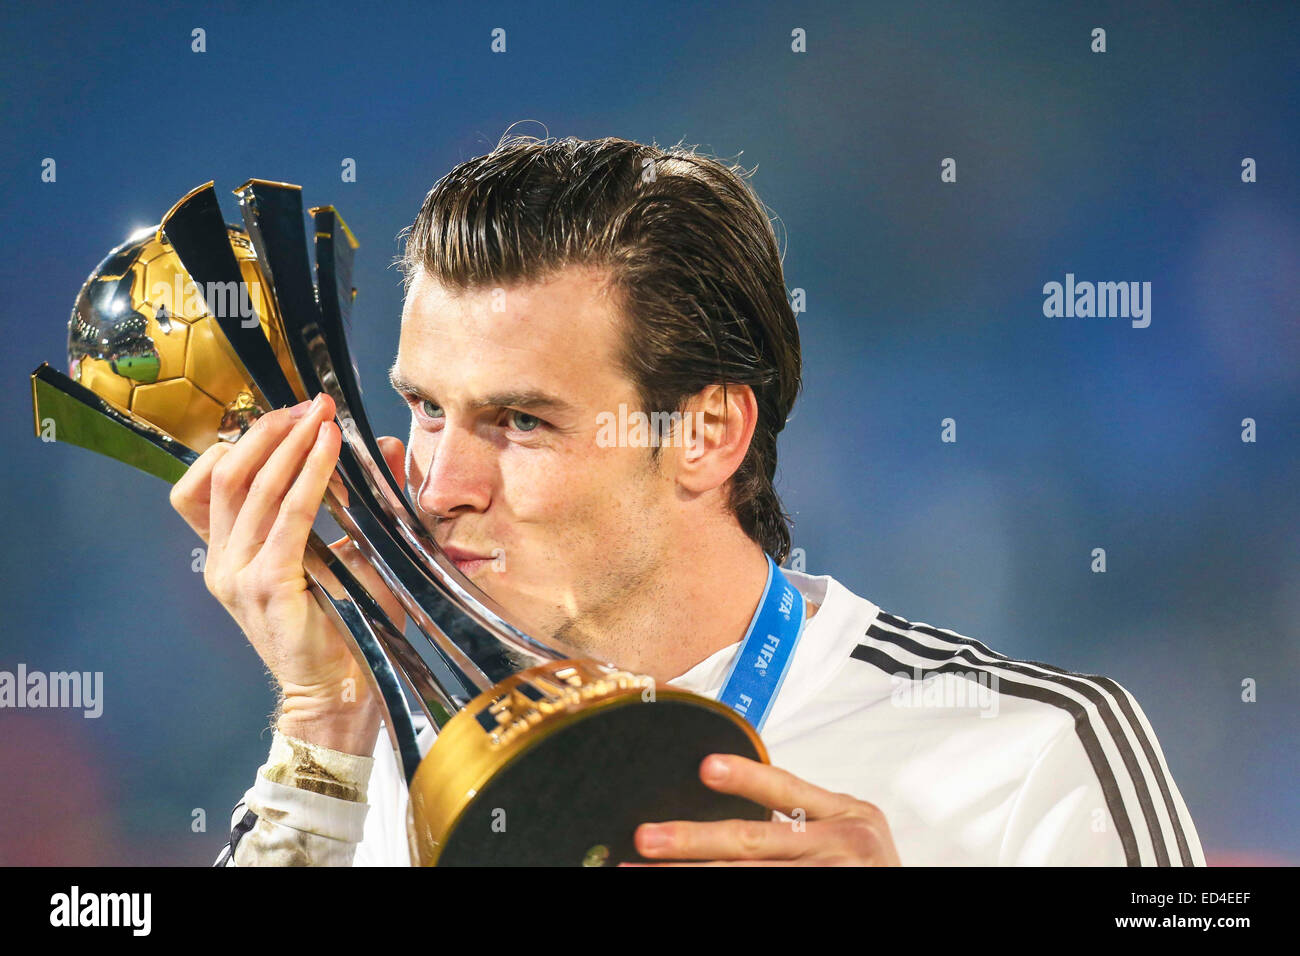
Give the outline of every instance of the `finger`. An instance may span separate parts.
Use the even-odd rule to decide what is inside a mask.
[[[782,769],[733,754],[712,754],[705,758],[700,767],[700,779],[714,791],[741,796],[791,817],[807,819],[821,819],[862,807],[863,803],[846,794],[832,792],[816,786]]]
[[[816,846],[807,828],[796,829],[789,823],[771,821],[725,820],[713,822],[676,821],[656,824],[644,824],[637,828],[634,837],[636,848],[643,856],[652,859],[693,860],[699,861],[778,860],[791,861],[815,852]]]
[[[303,417],[311,403],[304,402],[295,407],[275,410],[260,417],[221,460],[220,466],[213,469],[211,486],[210,533],[212,546],[223,548],[240,511],[248,485],[274,450],[296,423],[295,415]]]
[[[232,447],[228,442],[217,442],[201,454],[174,485],[169,495],[169,503],[205,543],[209,541],[211,484],[212,472],[216,464]]]
[[[378,446],[398,488],[404,488],[405,478],[405,449],[401,440],[390,436],[382,436],[377,439]]]
[[[225,556],[236,567],[243,567],[257,553],[275,521],[284,497],[300,471],[304,459],[315,444],[321,422],[332,418],[334,407],[333,400],[322,392],[272,452],[253,478],[230,534]]]
[[[263,571],[274,581],[286,575],[301,574],[303,552],[339,455],[341,436],[338,428],[331,420],[319,424],[316,439],[299,474],[283,498],[277,516],[256,557]]]

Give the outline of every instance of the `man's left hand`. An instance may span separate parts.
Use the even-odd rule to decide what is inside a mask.
[[[628,865],[783,865],[901,866],[885,816],[878,807],[845,794],[821,789],[781,769],[736,755],[712,754],[701,763],[700,779],[713,790],[744,797],[792,819],[771,821],[731,820],[708,822],[677,821],[640,825],[635,834],[636,849],[647,859],[666,862]]]

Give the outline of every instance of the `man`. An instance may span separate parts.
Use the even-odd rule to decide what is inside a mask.
[[[738,659],[742,640],[774,589],[793,584],[795,647],[765,704],[750,714],[770,751],[772,766],[716,754],[701,763],[701,779],[714,789],[746,796],[775,811],[771,822],[647,821],[636,833],[639,852],[652,861],[840,864],[1204,864],[1194,827],[1137,701],[1115,682],[1006,658],[975,641],[886,613],[833,579],[777,569],[789,552],[788,524],[773,486],[777,440],[800,387],[799,341],[773,233],[763,208],[736,170],[701,156],[614,139],[548,142],[516,137],[453,170],[432,189],[408,234],[403,265],[408,284],[392,384],[412,410],[409,440],[383,439],[384,454],[439,544],[524,629],[632,671],[718,698],[752,665]],[[209,544],[206,584],[239,623],[280,685],[283,698],[270,758],[237,810],[223,864],[407,864],[404,793],[372,699],[342,690],[364,687],[352,658],[307,591],[302,562],[306,536],[327,487],[341,441],[328,397],[266,415],[235,445],[210,448],[175,487],[173,505]],[[399,621],[400,609],[345,539],[335,545]],[[669,432],[608,427],[630,409],[674,422]]]

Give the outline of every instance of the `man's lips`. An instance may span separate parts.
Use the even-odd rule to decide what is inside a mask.
[[[481,562],[494,561],[494,554],[481,554],[450,546],[444,545],[440,547],[446,555],[464,574],[481,566]]]

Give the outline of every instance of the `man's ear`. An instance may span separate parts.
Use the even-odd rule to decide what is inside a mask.
[[[756,427],[758,413],[755,395],[749,386],[732,384],[724,386],[719,384],[706,387],[689,400],[682,414],[676,453],[676,481],[688,492],[699,494],[721,487],[733,476],[745,458]]]

